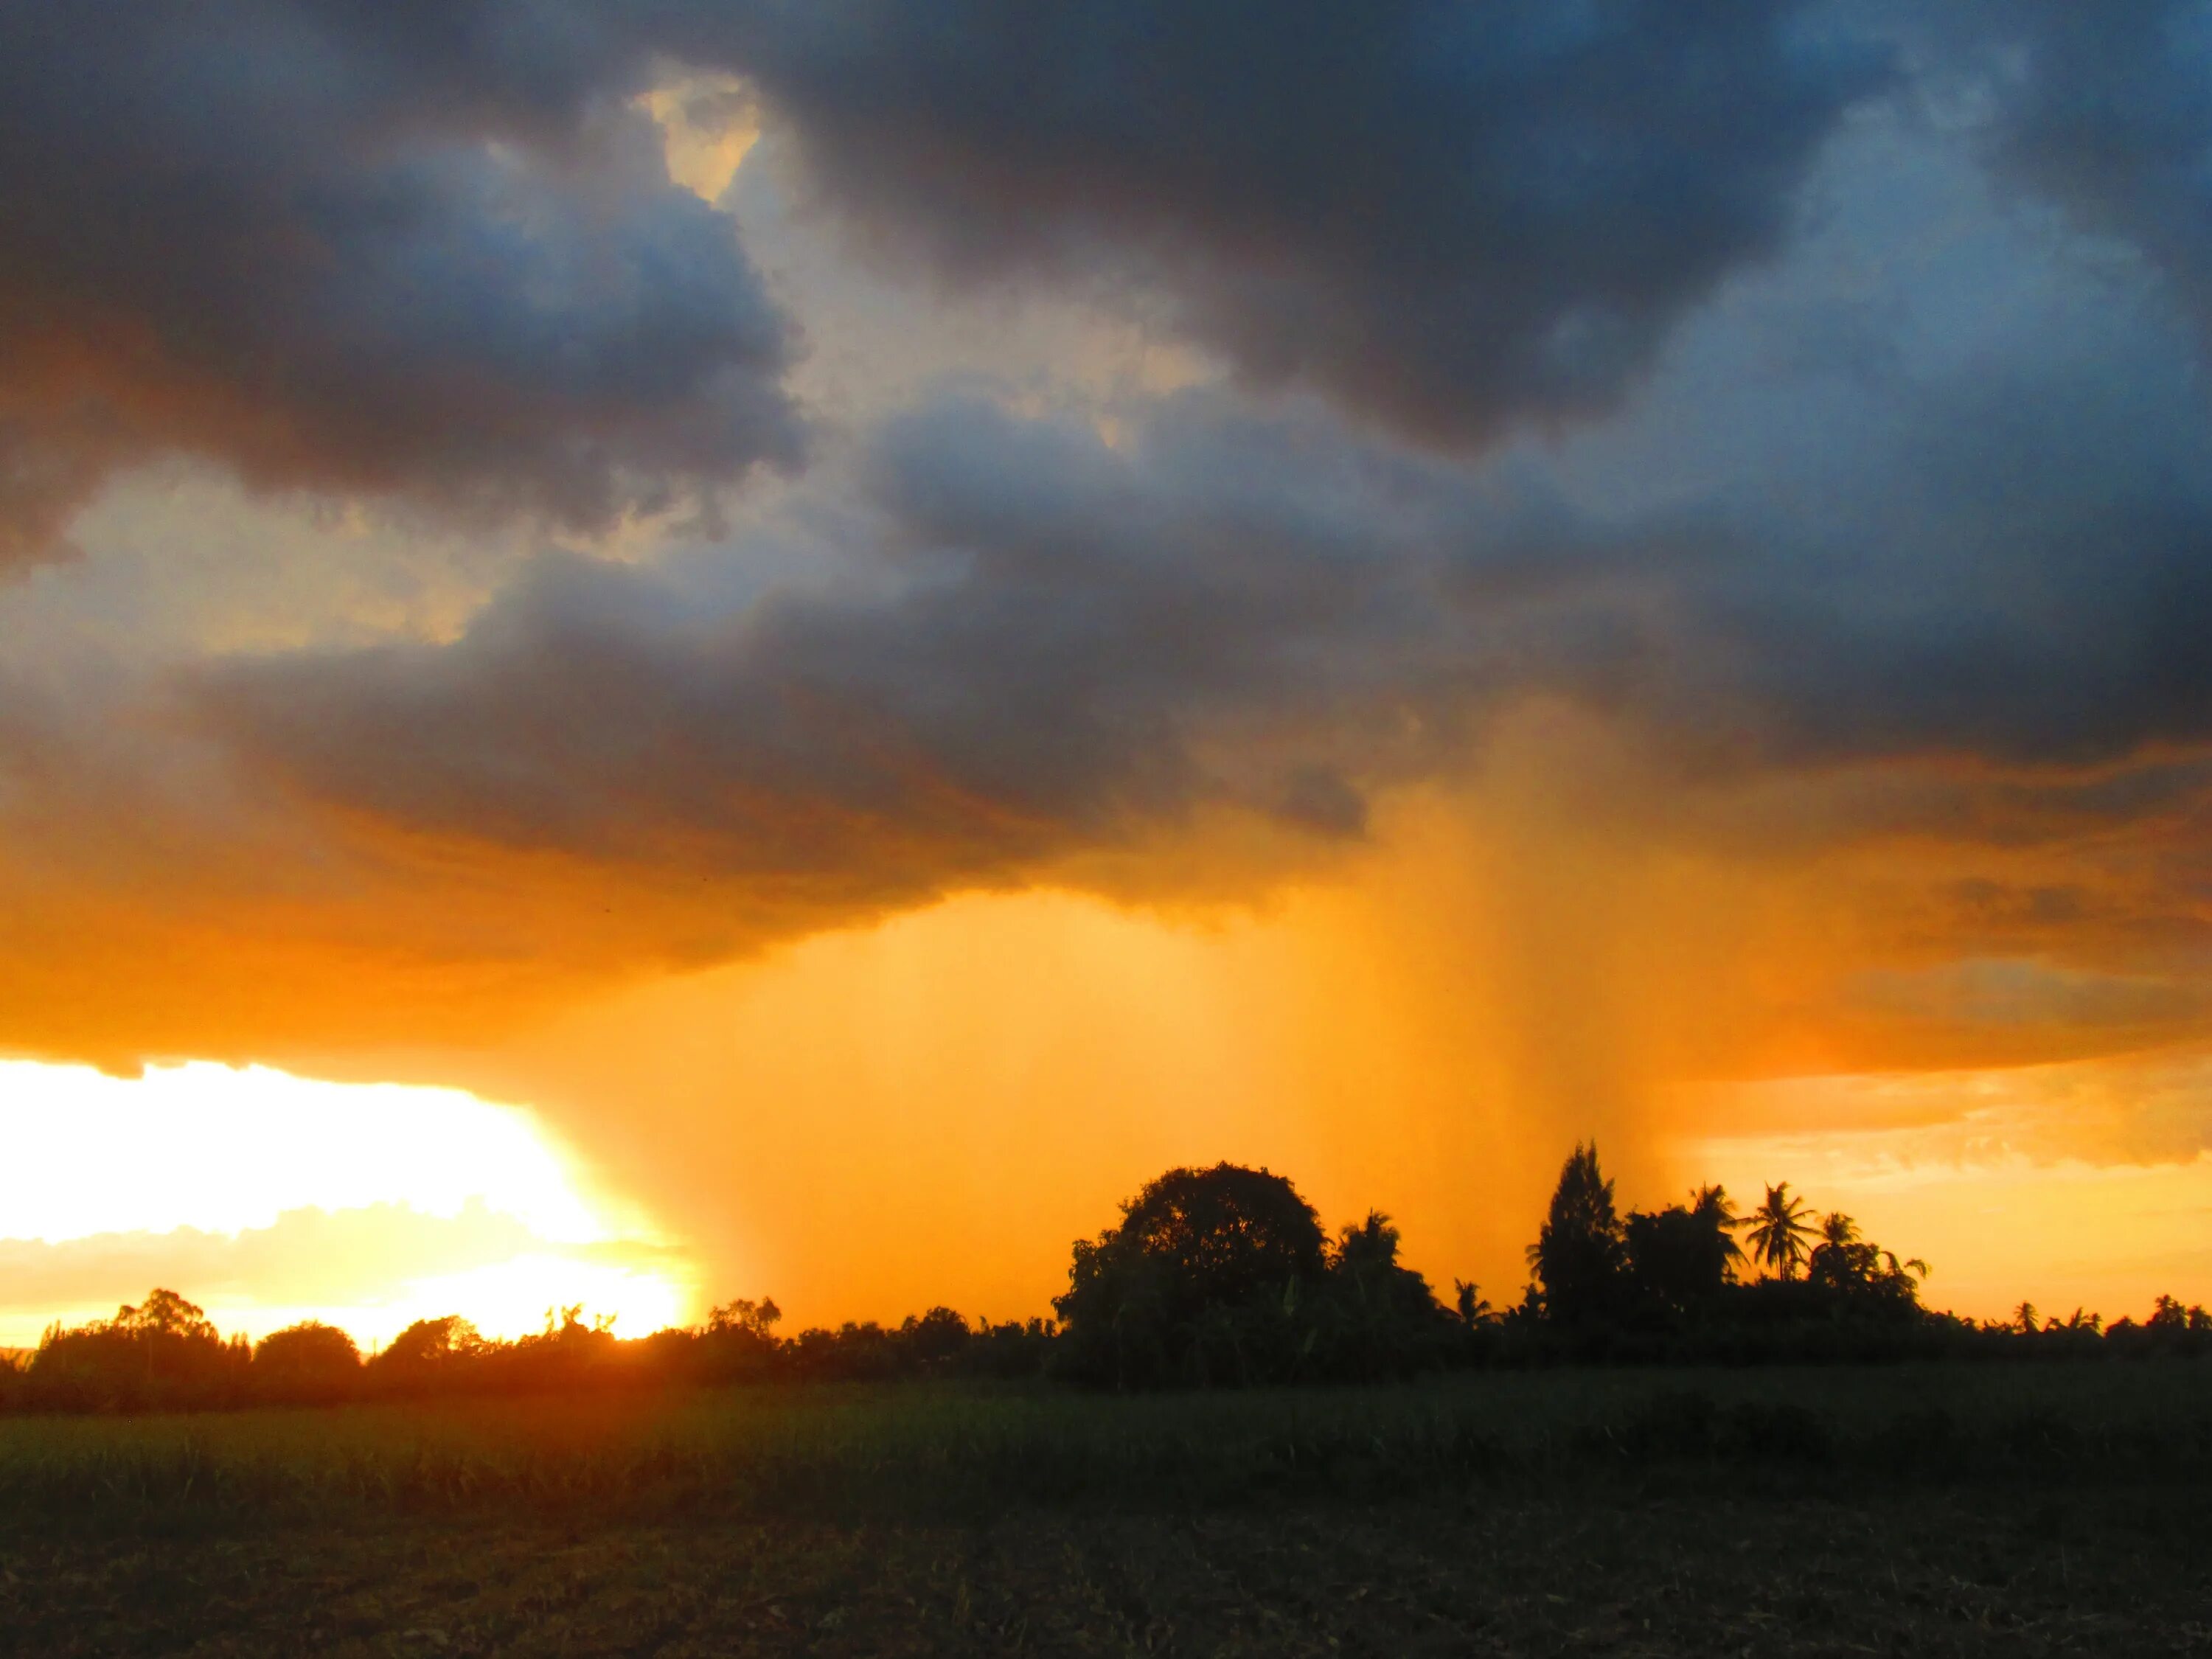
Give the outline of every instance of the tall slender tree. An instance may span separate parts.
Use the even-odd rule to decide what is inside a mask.
[[[1573,1322],[1610,1313],[1620,1302],[1626,1280],[1626,1256],[1623,1227],[1614,1206],[1613,1182],[1601,1175],[1595,1142],[1586,1146],[1578,1142],[1565,1164],[1536,1243],[1528,1250],[1528,1260],[1542,1287],[1546,1315],[1557,1321]]]
[[[1790,1193],[1787,1182],[1768,1185],[1765,1200],[1747,1218],[1751,1225],[1747,1236],[1754,1259],[1778,1277],[1786,1279],[1794,1279],[1809,1255],[1808,1241],[1818,1236],[1804,1200]]]
[[[1733,1202],[1721,1183],[1703,1184],[1693,1190],[1690,1209],[1715,1235],[1724,1262],[1723,1277],[1732,1282],[1735,1267],[1746,1261],[1745,1252],[1734,1237],[1734,1230],[1742,1224]]]

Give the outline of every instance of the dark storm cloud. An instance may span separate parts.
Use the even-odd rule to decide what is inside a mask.
[[[1670,325],[1732,268],[1778,246],[1806,166],[1844,109],[1884,78],[1881,52],[1824,33],[1790,0],[1531,0],[1471,5],[1434,0],[1232,0],[1080,5],[1009,0],[820,0],[686,6],[660,12],[663,41],[751,77],[773,114],[796,129],[808,170],[827,199],[957,279],[1044,273],[1168,320],[1257,383],[1309,386],[1437,439],[1481,439],[1518,416],[1557,417],[1603,409],[1651,358]]]
[[[1565,512],[1419,457],[1360,441],[1326,416],[1260,418],[1212,397],[1172,400],[1116,450],[1081,422],[1019,418],[976,399],[952,397],[887,423],[867,447],[865,514],[836,520],[862,544],[821,550],[848,574],[732,608],[706,599],[713,577],[544,561],[455,643],[236,661],[208,675],[200,695],[249,768],[368,820],[465,842],[712,870],[830,914],[1031,875],[1058,859],[1138,841],[1216,805],[1256,814],[1322,842],[1363,831],[1368,787],[1423,770],[1462,739],[1462,711],[1492,690],[1523,688],[1534,654],[1524,643],[1476,649],[1464,614],[1470,604],[1513,609],[1530,580],[1516,526],[1540,525],[1553,598],[1614,580],[1620,547],[1595,531],[1573,543]]]
[[[1777,247],[1805,167],[1844,108],[1882,79],[1880,54],[1822,34],[1790,0],[1591,0],[1578,5],[1126,3],[1113,6],[487,0],[440,6],[310,0],[68,5],[0,1],[0,561],[40,557],[102,477],[164,452],[215,459],[258,486],[398,495],[481,515],[523,510],[587,526],[797,457],[798,422],[781,386],[794,343],[723,216],[668,182],[654,127],[625,102],[680,63],[742,76],[793,133],[811,177],[860,222],[899,234],[956,276],[1045,275],[1170,322],[1258,382],[1307,386],[1436,438],[1480,439],[1518,419],[1602,410],[1723,274]]]
[[[523,509],[583,524],[797,456],[797,420],[780,386],[793,343],[725,217],[668,181],[653,127],[620,102],[645,82],[645,58],[580,5],[495,3],[432,6],[281,0],[70,5],[12,0],[0,8],[0,562],[37,556],[106,471],[163,451],[211,456],[260,486],[387,493],[477,513]]]
[[[1109,443],[1090,425],[951,396],[885,422],[866,444],[858,511],[842,511],[820,560],[846,574],[736,605],[713,597],[726,550],[657,574],[581,562],[541,565],[455,643],[233,662],[203,686],[213,719],[252,771],[369,821],[464,842],[711,869],[831,914],[1037,875],[1059,860],[1181,826],[1208,806],[1242,810],[1320,840],[1361,833],[1374,791],[1463,766],[1490,714],[1533,695],[1563,696],[1635,723],[1687,763],[1739,774],[1921,761],[1989,769],[1984,787],[1918,786],[1955,834],[1978,841],[2154,820],[2194,801],[2197,769],[2133,763],[2212,738],[2212,422],[2170,331],[2106,307],[2100,325],[2046,334],[2031,316],[2019,357],[1890,383],[1831,413],[1810,453],[1795,428],[1743,437],[1714,415],[1725,474],[1604,515],[1575,496],[1575,455],[1516,451],[1475,469],[1365,436],[1319,410],[1262,413],[1218,392],[1165,399]]]
[[[2165,270],[2203,327],[2212,330],[2212,6],[2203,0],[2122,0],[2089,7],[2056,0],[2023,0],[1971,13],[1990,59],[1985,69],[2000,111],[1992,136],[1994,155],[2005,170],[2057,200],[2085,227],[2134,242]]]
[[[1910,383],[1823,428],[1814,459],[1764,455],[1710,507],[1753,554],[1685,582],[1675,600],[1690,642],[1664,692],[1680,725],[1741,741],[1763,763],[1788,765],[1942,754],[2027,767],[2106,765],[2158,744],[2190,745],[2212,736],[2212,420],[2191,354],[2170,331],[2123,323],[2131,296],[2106,295],[2104,316],[2045,341],[2033,356],[1975,361],[1954,376]],[[1762,488],[1761,462],[1788,486]]]
[[[789,453],[786,338],[719,215],[667,185],[653,135],[620,100],[660,73],[650,52],[746,74],[833,200],[969,276],[1048,274],[1170,315],[1282,396],[1219,387],[1042,417],[961,394],[873,423],[731,544],[659,549],[647,565],[536,560],[453,640],[233,657],[185,671],[161,731],[192,763],[173,786],[120,692],[93,718],[62,700],[32,740],[0,722],[0,829],[98,899],[143,871],[206,866],[210,891],[301,886],[254,915],[343,915],[358,957],[531,963],[702,960],[964,889],[1054,880],[1137,889],[1233,820],[1224,883],[1362,836],[1384,791],[1472,772],[1492,715],[1538,698],[1595,709],[1658,777],[1799,784],[1828,814],[1799,841],[1948,840],[1960,868],[2107,834],[2166,836],[2107,911],[2135,919],[2202,874],[2203,756],[2212,730],[2212,448],[2199,339],[2177,315],[2191,237],[2124,202],[2185,203],[2188,168],[2114,124],[2126,179],[2100,228],[2140,235],[2172,284],[2014,204],[2073,196],[2044,131],[2071,75],[2145,86],[2185,133],[2191,105],[2119,42],[2059,63],[2046,10],[1967,40],[1943,71],[1981,88],[1955,125],[1892,99],[1837,123],[1880,70],[1776,5],[1284,8],[669,4],[228,8],[208,51],[166,10],[12,26],[52,47],[0,119],[46,149],[0,163],[28,230],[0,249],[0,293],[29,295],[60,327],[0,326],[0,495],[56,520],[102,469],[165,446],[220,455],[250,477],[581,517]],[[236,817],[174,854],[160,813],[94,809],[161,793]],[[1507,425],[1611,402],[1667,334],[1665,362],[1607,418],[1507,434]],[[1807,170],[1816,210],[1768,267],[1771,251]],[[72,231],[64,185],[104,209]],[[1024,407],[1086,394],[1032,380]],[[2064,933],[2063,915],[1975,924]],[[1489,435],[1480,455],[1425,441]]]

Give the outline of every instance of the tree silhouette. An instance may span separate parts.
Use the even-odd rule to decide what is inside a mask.
[[[157,1288],[149,1292],[144,1303],[136,1307],[122,1305],[109,1328],[115,1332],[157,1340],[170,1339],[185,1341],[220,1341],[219,1333],[202,1309],[173,1291]]]
[[[1926,1271],[1924,1262],[1905,1262],[1863,1237],[1854,1221],[1839,1212],[1826,1216],[1820,1231],[1821,1243],[1812,1249],[1806,1276],[1809,1286],[1827,1299],[1832,1311],[1848,1311],[1887,1322],[1917,1313],[1917,1278]]]
[[[1692,1190],[1689,1206],[1676,1205],[1656,1212],[1632,1212],[1623,1226],[1629,1274],[1647,1305],[1680,1314],[1711,1302],[1733,1279],[1735,1268],[1743,1254],[1731,1234],[1736,1220],[1723,1188],[1710,1186]]]
[[[1613,1312],[1619,1304],[1627,1255],[1622,1226],[1614,1208],[1613,1183],[1601,1174],[1595,1144],[1577,1143],[1564,1165],[1537,1240],[1526,1255],[1541,1287],[1545,1310],[1552,1319],[1571,1323]]]
[[[1808,1257],[1808,1241],[1817,1235],[1803,1200],[1790,1194],[1787,1182],[1769,1185],[1764,1200],[1747,1218],[1751,1224],[1747,1237],[1755,1259],[1782,1279],[1794,1279]]]
[[[1491,1304],[1480,1294],[1479,1285],[1472,1281],[1455,1279],[1455,1312],[1462,1323],[1471,1328],[1482,1324],[1494,1311]]]
[[[1312,1304],[1308,1343],[1320,1372],[1348,1379],[1371,1380],[1403,1374],[1421,1364],[1449,1319],[1437,1300],[1425,1276],[1399,1263],[1401,1234],[1385,1213],[1371,1210],[1362,1222],[1344,1226],[1331,1251],[1325,1280]]]
[[[1691,1210],[1726,1238],[1728,1256],[1732,1265],[1744,1261],[1744,1253],[1732,1237],[1732,1231],[1741,1223],[1734,1205],[1723,1186],[1714,1182],[1692,1188]]]
[[[781,1310],[769,1298],[720,1303],[704,1323],[625,1340],[578,1304],[549,1309],[542,1333],[490,1341],[458,1315],[416,1322],[365,1364],[345,1332],[310,1321],[251,1344],[222,1338],[203,1310],[168,1289],[81,1328],[52,1327],[26,1364],[0,1370],[0,1409],[191,1409],[365,1397],[587,1390],[648,1384],[1054,1375],[1120,1388],[1385,1379],[1435,1368],[1598,1358],[1664,1363],[1900,1358],[1960,1352],[2032,1332],[2064,1333],[2062,1349],[2133,1356],[2212,1352],[2212,1310],[2162,1296],[2143,1324],[2084,1313],[2045,1321],[2024,1301],[2009,1319],[1971,1322],[1920,1305],[1927,1264],[1880,1248],[1843,1212],[1818,1215],[1784,1182],[1769,1186],[1757,1211],[1741,1219],[1719,1185],[1694,1187],[1682,1202],[1621,1216],[1595,1146],[1577,1142],[1564,1164],[1528,1259],[1536,1283],[1501,1317],[1471,1282],[1455,1279],[1451,1309],[1401,1260],[1399,1229],[1378,1209],[1328,1237],[1312,1208],[1284,1176],[1231,1164],[1169,1170],[1123,1204],[1120,1224],[1074,1245],[1067,1291],[1054,1302],[1064,1327],[1041,1319],[993,1326],[940,1305],[891,1327],[873,1321],[780,1336]],[[1754,1258],[1767,1276],[1741,1283],[1738,1271]]]
[[[757,1302],[742,1297],[712,1308],[706,1329],[711,1334],[737,1332],[763,1340],[773,1340],[774,1328],[782,1318],[781,1310],[771,1297]]]
[[[1182,1168],[1164,1173],[1124,1205],[1121,1224],[1074,1245],[1069,1290],[1054,1303],[1066,1333],[1066,1367],[1071,1375],[1124,1389],[1172,1382],[1249,1380],[1264,1348],[1281,1346],[1302,1288],[1319,1281],[1327,1266],[1326,1242],[1314,1211],[1284,1176],[1224,1162],[1206,1170]]]
[[[471,1322],[456,1315],[418,1320],[404,1329],[369,1362],[372,1376],[381,1385],[410,1390],[433,1389],[458,1372],[466,1362],[480,1354],[488,1346]]]
[[[965,1318],[949,1307],[938,1305],[919,1317],[908,1315],[900,1326],[900,1335],[909,1355],[922,1368],[939,1367],[959,1354],[971,1340],[972,1334]]]
[[[226,1343],[202,1309],[171,1290],[155,1289],[139,1306],[121,1305],[112,1319],[72,1329],[55,1326],[46,1333],[30,1364],[28,1376],[39,1395],[79,1408],[123,1409],[227,1401],[244,1392],[252,1352],[242,1340]]]
[[[2146,1322],[2146,1328],[2152,1330],[2202,1332],[2212,1329],[2212,1314],[2199,1305],[2185,1305],[2171,1295],[2162,1294],[2157,1297],[2153,1312]]]

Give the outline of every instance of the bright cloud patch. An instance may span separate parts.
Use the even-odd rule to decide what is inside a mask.
[[[237,1069],[206,1062],[149,1068],[140,1079],[20,1061],[0,1063],[0,1127],[21,1172],[0,1202],[0,1344],[28,1342],[51,1317],[94,1317],[162,1282],[202,1301],[225,1327],[259,1333],[300,1317],[323,1316],[377,1340],[416,1317],[459,1311],[490,1332],[536,1328],[554,1304],[582,1301],[643,1330],[683,1317],[690,1299],[685,1267],[605,1196],[589,1191],[565,1152],[527,1112],[449,1089],[319,1083],[262,1066]]]

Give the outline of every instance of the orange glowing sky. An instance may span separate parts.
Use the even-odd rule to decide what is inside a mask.
[[[2212,247],[2172,228],[2205,222],[2212,118],[2195,35],[2141,16],[2086,33],[2062,8],[1842,21],[1794,0],[1662,24],[1635,7],[1499,7],[1452,24],[1395,3],[1285,24],[1269,55],[1237,52],[1226,9],[1107,8],[1131,29],[887,7],[816,32],[750,9],[489,0],[480,36],[288,3],[200,33],[56,20],[0,70],[0,185],[21,207],[0,274],[0,1341],[174,1285],[241,1331],[322,1316],[374,1341],[425,1313],[518,1332],[580,1298],[631,1334],[768,1293],[797,1322],[1045,1312],[1075,1239],[1162,1168],[1228,1158],[1290,1173],[1332,1224],[1383,1208],[1418,1268],[1507,1301],[1565,1152],[1593,1134],[1628,1204],[1782,1179],[1936,1269],[1929,1300],[1970,1315],[2212,1297]]]

